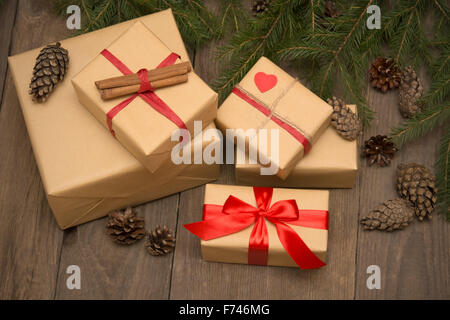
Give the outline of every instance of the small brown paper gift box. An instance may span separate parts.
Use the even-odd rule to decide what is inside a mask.
[[[220,107],[217,116],[216,123],[220,130],[233,129],[243,129],[235,133],[239,139],[246,139],[248,148],[258,148],[259,154],[259,162],[267,164],[270,160],[272,166],[278,168],[277,176],[284,180],[304,154],[310,145],[313,149],[316,141],[329,125],[332,112],[332,108],[325,102],[265,57],[261,57]],[[267,129],[267,148],[262,148],[255,143],[250,143],[256,136],[245,136],[245,131],[249,129]],[[278,160],[271,156],[272,149],[276,147],[271,144],[271,129],[277,129],[279,136],[278,147],[279,145]],[[256,107],[236,93],[236,89],[248,96],[260,106]],[[292,131],[296,134],[305,137],[309,142],[304,145],[296,139]],[[262,112],[260,105],[269,115]]]
[[[252,225],[240,231],[210,240],[201,240],[201,250],[203,259],[208,261],[247,264],[249,259],[249,239],[253,229]],[[328,211],[329,192],[325,190],[312,190],[284,189],[274,188],[271,203],[273,205],[278,201],[292,199],[296,201],[297,205],[300,210],[321,210]],[[207,184],[205,190],[204,205],[223,205],[229,196],[233,196],[243,201],[252,206],[256,206],[256,202],[254,192],[252,187],[237,186],[213,184]],[[325,261],[327,249],[328,230],[324,229],[319,229],[294,225],[289,225],[300,237],[306,245],[320,260]],[[266,220],[269,241],[268,248],[267,265],[297,267],[297,265],[286,251],[279,239],[275,226]],[[185,225],[190,231],[189,225]]]
[[[60,82],[44,105],[33,102],[28,92],[28,88],[35,60],[39,52],[40,48],[9,57],[9,65],[15,84],[18,97],[41,177],[50,206],[59,226],[64,229],[102,217],[112,210],[149,201],[213,181],[218,177],[219,165],[205,165],[169,166],[157,173],[160,177],[168,173],[171,178],[158,179],[145,168],[126,150],[111,135],[78,101],[70,80],[77,73],[104,48],[137,21],[133,20],[79,36],[61,41],[61,45],[69,51],[70,62],[65,81]],[[188,56],[171,11],[167,10],[138,19],[168,45],[170,49],[182,56],[182,60],[188,61]]]
[[[260,170],[261,166],[257,164],[241,163],[236,163],[235,170],[236,183],[244,185],[280,187],[307,188],[353,188],[357,175],[358,167],[357,144],[357,140],[351,141],[346,140],[339,136],[335,129],[330,126],[322,135],[311,150],[310,153],[297,163],[287,178],[283,180],[275,176],[265,175],[260,175]],[[355,112],[356,112],[356,105],[347,105]]]
[[[112,119],[112,128],[118,141],[140,161],[145,167],[154,173],[170,156],[170,151],[177,142],[171,140],[172,133],[180,127],[176,120],[170,120],[156,109],[160,103],[149,102],[139,95],[117,114]],[[154,92],[171,110],[175,115],[186,127],[192,135],[194,120],[201,120],[203,128],[214,120],[217,110],[217,94],[206,85],[194,72],[189,72],[187,82],[169,87],[158,89]],[[154,69],[173,52],[142,23],[138,21],[107,47],[106,49],[132,71],[136,72],[142,68]],[[130,96],[121,97],[106,101],[102,99],[94,83],[95,81],[123,75],[120,70],[110,61],[100,53],[80,72],[72,80],[73,84],[80,102],[108,129],[107,113],[117,106]],[[171,34],[167,36],[175,36],[178,34]]]

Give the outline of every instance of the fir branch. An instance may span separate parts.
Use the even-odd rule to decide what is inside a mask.
[[[300,61],[318,66],[310,78],[312,85],[312,90],[324,99],[331,96],[336,82],[343,83],[345,92],[358,106],[358,114],[366,126],[374,116],[363,94],[365,90],[364,86],[366,75],[366,66],[353,58],[360,55],[360,43],[367,31],[363,17],[366,15],[367,8],[372,4],[374,0],[361,0],[354,3],[343,16],[333,19],[328,19],[325,24],[321,23],[316,24],[313,31],[311,23],[306,30],[302,30],[303,36],[288,42],[281,43],[276,53],[281,60]],[[323,20],[322,13],[318,10],[316,19]]]
[[[445,5],[444,3],[441,3],[437,0],[433,0],[433,4],[437,7],[442,14],[442,15],[447,21],[450,20],[448,12],[448,10]]]
[[[82,10],[82,19],[83,23],[81,31],[75,34],[85,33],[99,29],[124,21],[152,13],[171,8],[183,38],[185,41],[193,46],[198,46],[215,37],[218,35],[216,18],[204,5],[202,0],[185,0],[181,1],[177,0],[118,0],[53,0],[56,9],[60,14],[65,16],[67,6],[74,4],[79,6]]]
[[[438,158],[436,164],[436,179],[438,190],[438,198],[437,209],[439,213],[446,214],[448,220],[450,221],[450,187],[449,183],[450,167],[450,129],[447,129],[447,132],[442,136],[438,150]]]
[[[270,56],[276,46],[283,38],[291,36],[296,28],[295,24],[298,22],[293,14],[295,6],[299,3],[304,1],[299,0],[291,1],[274,0],[271,4],[271,10],[263,16],[254,18],[245,29],[238,32],[233,36],[230,44],[223,47],[218,50],[218,57],[225,61],[221,75],[215,80],[213,86],[219,93],[221,99],[227,95],[236,83],[242,79],[242,78],[259,58],[264,55]]]
[[[413,119],[409,119],[391,130],[390,136],[395,143],[400,147],[409,141],[423,136],[436,127],[444,124],[448,124],[450,120],[450,106],[448,102],[430,107],[418,114]]]
[[[349,39],[354,33],[356,29],[360,24],[361,20],[366,13],[367,12],[367,8],[372,4],[373,0],[369,0],[354,23],[349,32],[345,36],[342,42],[339,46],[335,53],[333,58],[329,63],[329,67],[328,67],[320,87],[319,93],[322,97],[323,92],[324,84],[328,76],[327,74],[331,68],[332,63],[334,63],[337,59],[339,55],[347,44]]]
[[[401,39],[397,49],[396,52],[394,60],[398,64],[399,60],[402,50],[405,50],[406,47],[409,42],[407,40],[407,35],[411,34],[412,33],[411,22],[415,12],[415,10],[420,0],[416,0],[415,4],[407,10],[409,10],[409,16],[408,16],[406,24],[402,25],[401,29],[399,34]]]
[[[226,31],[235,32],[239,32],[244,22],[249,20],[245,10],[243,10],[242,6],[242,2],[239,0],[222,0],[220,3],[221,5],[219,25],[220,34],[224,35]]]

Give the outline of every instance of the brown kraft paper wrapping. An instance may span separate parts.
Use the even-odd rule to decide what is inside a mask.
[[[170,120],[150,106],[147,102],[138,96],[112,119],[112,127],[119,142],[139,160],[145,167],[154,173],[170,156],[170,150],[177,143],[170,140],[171,135],[178,127]],[[188,75],[188,82],[155,90],[156,95],[165,102],[176,115],[181,119],[192,134],[194,120],[201,120],[204,127],[213,121],[217,112],[217,94],[192,71]],[[114,41],[103,49],[107,49],[132,71],[136,72],[142,68],[155,69],[172,51],[139,20]],[[72,79],[79,101],[108,129],[106,114],[117,105],[131,96],[125,96],[106,101],[102,100],[99,92],[94,83],[95,81],[122,75],[116,67],[101,54],[99,50],[96,57]],[[166,37],[175,35],[167,31]]]
[[[59,226],[64,229],[104,216],[111,210],[130,205],[141,203],[210,182],[218,178],[219,165],[194,165],[177,167],[180,171],[168,181],[152,182],[153,176],[126,150],[111,135],[78,101],[70,80],[76,74],[104,48],[137,21],[132,20],[93,32],[61,41],[61,45],[70,51],[70,65],[64,82],[60,82],[44,105],[33,102],[27,91],[34,64],[40,48],[29,51],[9,58],[9,64],[14,80],[18,97],[41,177],[50,205]],[[171,11],[166,10],[158,13],[139,18],[152,32],[162,39],[171,50],[178,53],[185,62],[189,59]]]
[[[332,108],[325,102],[280,68],[265,57],[261,57],[238,85],[271,108],[277,116],[299,129],[308,139],[313,149],[316,141],[329,125],[332,112]],[[217,126],[223,131],[227,129],[268,129],[268,135],[267,152],[262,152],[265,162],[270,161],[278,169],[277,176],[282,179],[286,178],[297,163],[304,156],[304,148],[302,144],[277,124],[235,94],[231,93],[218,110],[216,122]],[[258,71],[277,76],[277,83],[273,88],[263,93],[257,88],[254,78]],[[279,156],[278,162],[271,158],[271,129],[279,129]],[[243,133],[237,133],[238,138]],[[251,142],[246,145],[252,146]]]
[[[311,150],[294,168],[286,179],[282,180],[275,176],[263,175],[260,174],[260,165],[247,163],[243,164],[236,163],[235,170],[236,183],[244,185],[259,186],[282,187],[305,188],[351,188],[354,186],[358,170],[357,140],[351,141],[346,140],[339,136],[335,129],[330,126],[322,135]],[[356,112],[356,105],[348,105],[352,110]]]
[[[203,260],[219,262],[247,264],[249,239],[253,226],[252,226],[233,234],[207,241],[201,240],[201,247]],[[325,190],[311,190],[285,189],[275,188],[273,192],[272,204],[280,200],[295,199],[300,210],[301,209],[328,210],[329,192]],[[207,184],[205,189],[204,204],[212,204],[223,205],[228,197],[232,195],[251,205],[256,206],[255,199],[252,187],[237,186],[213,184]],[[319,229],[308,228],[299,226],[289,225],[295,230],[305,243],[318,258],[325,262],[327,247],[328,231]],[[275,226],[266,220],[269,237],[268,261],[267,265],[278,266],[298,267],[292,259],[286,252],[278,238]]]

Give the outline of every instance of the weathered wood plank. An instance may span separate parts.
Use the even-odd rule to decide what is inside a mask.
[[[11,75],[7,75],[0,117],[0,153],[2,157],[0,164],[1,187],[0,192],[0,215],[1,219],[0,230],[0,297],[6,299],[51,299],[54,295],[63,233],[58,228],[47,203],[39,175],[32,152]],[[16,22],[13,30],[11,51],[13,55],[63,37],[64,30],[62,21],[51,14],[51,4],[47,1],[19,1]]]
[[[2,44],[0,47],[0,102],[2,100],[7,69],[7,59],[10,50],[11,36],[17,9],[17,0],[10,0],[0,5],[0,30],[3,30],[0,34],[0,43]]]
[[[432,221],[421,222],[417,220],[410,226],[404,230],[391,233],[360,231],[358,239],[356,299],[419,299],[450,298],[449,239],[449,224],[443,221],[444,216],[435,216]],[[362,166],[360,209],[360,217],[365,215],[376,206],[383,201],[397,197],[395,186],[395,171],[398,163],[417,162],[433,168],[436,158],[436,152],[441,130],[435,130],[423,138],[404,146],[397,154],[391,166],[385,168],[367,167],[365,162]],[[396,91],[384,95],[369,89],[369,101],[377,113],[376,120],[364,135],[365,140],[376,134],[388,134],[390,128],[402,120],[398,110],[398,96]],[[366,270],[369,265],[379,265],[381,272],[381,290],[369,290],[366,285],[367,275]]]
[[[122,246],[114,243],[105,232],[107,217],[77,227],[65,232],[58,279],[56,299],[168,299],[171,278],[172,254],[160,257],[154,257],[147,253],[144,246],[145,240],[140,241],[130,246]],[[179,195],[177,194],[135,208],[139,215],[145,217],[146,229],[150,230],[159,225],[165,225],[176,231],[176,223]],[[68,290],[66,286],[67,275],[66,270],[69,265],[76,265],[80,267],[81,273],[81,290]]]
[[[354,281],[356,242],[356,224],[358,205],[359,190],[356,186],[353,190],[336,190],[331,192],[330,206],[331,210],[330,223],[328,266],[320,270],[308,271],[300,271],[295,268],[267,267],[241,265],[206,262],[201,259],[200,246],[199,240],[183,228],[183,224],[200,220],[202,215],[203,195],[203,187],[181,193],[178,223],[178,237],[173,270],[171,294],[171,299],[298,299],[354,298]],[[218,46],[220,41],[214,42],[196,52],[196,72],[209,83],[217,76],[218,71],[214,48]],[[220,179],[216,183],[234,184],[234,166],[225,164],[222,168]]]

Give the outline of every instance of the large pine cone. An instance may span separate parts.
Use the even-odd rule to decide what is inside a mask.
[[[379,167],[389,166],[394,155],[398,150],[394,143],[385,135],[378,135],[370,138],[369,140],[365,141],[363,152],[363,156],[367,158],[367,162],[370,166],[376,163]]]
[[[376,88],[385,93],[391,89],[398,88],[400,84],[401,78],[401,72],[398,67],[393,61],[393,60],[380,57],[371,65],[369,72],[370,80],[372,87]]]
[[[365,217],[360,220],[365,229],[368,230],[392,231],[402,229],[410,224],[414,218],[414,211],[409,202],[400,198],[389,200],[378,206]]]
[[[110,213],[106,228],[108,233],[116,243],[129,245],[141,239],[145,236],[145,230],[144,228],[145,222],[143,217],[137,217],[130,206],[124,210],[117,210]]]
[[[401,84],[399,90],[399,109],[402,116],[406,118],[411,118],[417,113],[421,111],[421,107],[416,102],[422,97],[423,93],[423,88],[421,80],[417,76],[416,72],[410,67],[408,67],[402,72]]]
[[[62,47],[58,41],[56,44],[48,45],[41,50],[37,58],[33,71],[33,75],[29,87],[30,87],[29,94],[33,96],[33,100],[39,102],[45,102],[57,83],[63,80],[68,68],[69,60],[68,51]]]
[[[333,107],[333,112],[331,120],[331,124],[337,131],[339,135],[348,140],[355,140],[361,132],[362,128],[361,122],[357,115],[340,99],[333,96],[332,99],[328,99],[328,103]]]
[[[411,163],[407,164],[400,164],[397,168],[397,190],[401,197],[410,201],[414,208],[416,216],[422,221],[425,217],[432,218],[432,213],[435,207],[437,199],[437,188],[435,182],[435,177],[431,170],[424,166],[416,163]]]

